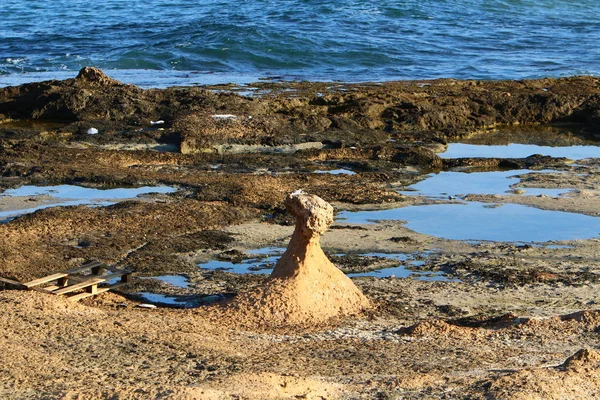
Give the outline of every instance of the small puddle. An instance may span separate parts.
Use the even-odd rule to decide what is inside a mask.
[[[157,304],[180,305],[183,303],[177,301],[178,298],[175,296],[168,296],[160,294],[149,292],[139,292],[136,294],[144,299],[142,300],[150,303]]]
[[[547,245],[549,246],[544,246],[548,249],[572,249],[573,247],[574,246],[564,245]]]
[[[501,205],[476,202],[458,204],[440,204],[412,206],[386,210],[351,212],[346,211],[338,213],[338,219],[346,223],[365,224],[380,220],[400,220],[407,221],[406,227],[417,232],[446,239],[513,242],[518,241],[524,243],[585,239],[600,236],[600,218],[580,214],[556,211],[541,210],[533,207],[515,204],[507,204]]]
[[[449,159],[454,158],[524,158],[534,154],[538,154],[555,157],[564,157],[573,160],[577,160],[589,158],[600,158],[600,147],[583,145],[554,147],[552,146],[543,146],[531,144],[519,144],[513,143],[506,145],[485,145],[458,143],[451,143],[445,152],[439,154],[440,157]]]
[[[229,297],[222,295],[196,296],[166,296],[166,295],[149,292],[139,292],[135,294],[143,301],[152,304],[178,308],[194,308],[212,304],[224,300]]]
[[[180,288],[189,288],[189,283],[188,279],[184,276],[178,275],[166,275],[162,276],[158,276],[152,277],[150,278],[156,279],[164,283]]]
[[[347,276],[352,277],[369,277],[388,278],[392,277],[399,278],[410,278],[418,280],[429,281],[460,282],[458,280],[452,279],[440,271],[436,272],[428,271],[417,271],[410,269],[411,266],[416,267],[425,265],[425,261],[415,260],[409,260],[409,256],[405,254],[373,253],[368,253],[364,254],[359,254],[360,256],[379,257],[397,260],[406,265],[400,265],[393,267],[385,268],[364,272],[352,273],[348,273]]]
[[[325,174],[342,175],[344,174],[349,175],[353,175],[357,174],[353,171],[345,169],[336,169],[332,170],[317,170],[313,172],[320,174]]]
[[[142,291],[134,294],[143,301],[152,304],[163,306],[178,308],[194,308],[212,304],[229,298],[232,295],[198,295],[194,294],[174,295],[167,295],[158,293]],[[177,288],[186,289],[190,288],[188,278],[182,275],[165,275],[161,276],[155,276],[145,277],[142,279],[155,279]]]
[[[401,194],[408,195],[418,195],[435,198],[452,196],[459,197],[469,194],[514,194],[511,190],[512,186],[520,182],[522,180],[517,176],[533,172],[538,173],[554,172],[546,170],[542,171],[520,170],[514,170],[510,171],[480,172],[441,172],[437,174],[431,174],[426,179],[408,187],[410,190],[400,191]],[[545,195],[551,197],[557,197],[562,195],[571,191],[571,189],[540,188],[518,187],[518,194],[534,196]]]
[[[425,264],[421,261],[413,261],[409,262],[409,266],[400,266],[378,270],[361,273],[351,273],[346,275],[350,277],[369,277],[388,278],[392,277],[399,278],[410,278],[418,280],[427,281],[454,282],[461,282],[457,279],[450,278],[442,272],[420,271],[415,271],[410,269],[410,266],[419,266]]]
[[[197,264],[201,269],[231,272],[237,274],[270,274],[276,263],[284,252],[286,248],[266,247],[265,248],[250,250],[245,253],[263,256],[261,257],[252,258],[236,263],[229,261],[212,260],[205,263]]]
[[[0,222],[6,222],[13,218],[42,209],[59,206],[76,206],[80,205],[99,206],[111,205],[123,200],[136,198],[141,195],[156,193],[162,194],[176,192],[176,188],[164,186],[152,187],[105,189],[98,189],[69,185],[60,185],[56,186],[24,186],[14,189],[9,189],[0,194]],[[43,203],[34,207],[24,206],[32,201]],[[15,198],[29,197],[23,201],[15,203]]]

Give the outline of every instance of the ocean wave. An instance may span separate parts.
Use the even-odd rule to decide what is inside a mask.
[[[408,0],[401,3],[389,0],[374,3],[363,0],[342,0],[332,3],[310,0],[231,2],[208,0],[202,3],[174,0],[135,0],[99,4],[91,0],[84,0],[74,3],[58,0],[45,7],[30,7],[18,0],[5,0],[6,17],[0,39],[0,72],[11,73],[42,71],[76,70],[85,64],[107,69],[144,69],[190,71],[210,71],[237,74],[255,73],[351,80],[388,80],[390,76],[420,79],[440,77],[491,79],[514,79],[572,74],[582,71],[600,75],[600,52],[596,44],[600,38],[600,23],[595,17],[600,11],[600,4],[589,0],[576,3],[555,1],[541,2],[505,0],[449,2],[440,0],[427,2]]]

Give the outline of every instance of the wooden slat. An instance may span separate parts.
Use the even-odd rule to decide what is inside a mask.
[[[26,285],[24,285],[20,282],[13,280],[5,278],[0,277],[0,282],[2,282],[15,286],[19,287],[23,287]]]
[[[68,275],[68,273],[57,273],[52,275],[41,278],[28,282],[24,283],[23,285],[29,288],[53,281],[64,277]]]
[[[94,275],[75,276],[77,275],[68,275],[68,281],[72,281],[76,283],[86,281],[91,278],[102,278]],[[66,285],[60,285],[56,287],[62,288]]]
[[[96,293],[83,292],[69,296],[68,295],[68,299],[74,301],[78,301],[84,298],[91,297],[89,296],[93,296],[96,294],[103,293],[113,288],[109,287],[105,287],[103,288],[98,288]]]
[[[113,273],[100,276],[98,277],[103,279],[106,281],[119,277],[125,277],[131,274],[131,272],[129,271],[118,271],[120,272],[115,272]]]
[[[86,298],[94,295],[94,294],[87,292],[84,292],[76,294],[66,297],[70,300],[74,301],[78,301],[84,298]],[[97,294],[105,292],[110,290],[115,289],[126,284],[126,282],[120,282],[107,287],[98,287],[97,290]]]
[[[98,261],[94,261],[87,263],[79,267],[71,269],[67,271],[65,271],[69,274],[73,274],[85,271],[89,269],[91,269],[95,267],[102,267],[107,268],[104,264]]]
[[[62,284],[61,281],[62,278],[58,280],[56,285],[46,286],[45,285],[44,289],[52,292],[58,289],[59,289],[63,288],[67,286],[69,282],[79,283],[80,282],[86,281],[90,277],[88,276],[78,276],[68,275],[68,276],[64,278],[64,279],[68,280],[66,284]],[[93,276],[94,278],[97,276]]]
[[[109,271],[110,271],[114,273],[132,273],[132,271],[126,269],[122,269],[117,267],[106,266],[108,267],[104,267]]]
[[[89,293],[94,294],[94,295],[98,293],[98,286],[96,283],[95,285],[87,286],[89,287],[85,288],[85,291]]]
[[[105,279],[99,278],[93,278],[76,284],[67,286],[63,288],[53,291],[54,294],[60,295],[72,292],[77,290],[86,288],[91,287],[105,281]]]
[[[127,270],[121,270],[113,269],[110,271],[118,271],[111,274],[101,275],[99,276],[91,274],[81,276],[73,275],[69,275],[68,278],[69,281],[73,281],[77,283],[89,281],[87,280],[91,279],[96,279],[101,280],[108,281],[117,277],[126,278],[125,280],[122,279],[125,283],[129,281],[129,278],[132,272]],[[64,285],[56,285],[52,286],[46,287],[44,289],[52,291],[65,287]]]

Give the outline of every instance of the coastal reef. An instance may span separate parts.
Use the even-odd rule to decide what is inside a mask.
[[[81,140],[92,126],[100,132],[95,136],[84,138],[95,143],[142,143],[154,141],[176,145],[182,153],[241,151],[246,146],[309,146],[317,142],[328,148],[358,147],[364,151],[368,149],[375,158],[403,160],[402,146],[417,141],[440,143],[467,135],[472,132],[502,126],[530,124],[581,124],[592,134],[597,134],[600,127],[600,78],[578,77],[515,81],[460,81],[449,79],[426,81],[348,84],[304,82],[265,82],[246,87],[227,86],[199,87],[179,87],[145,90],[113,80],[96,68],[83,68],[76,78],[60,81],[48,81],[0,89],[0,119],[64,121],[66,125],[57,131],[64,140]],[[163,130],[148,129],[159,121]],[[15,138],[28,133],[24,131],[14,131]]]

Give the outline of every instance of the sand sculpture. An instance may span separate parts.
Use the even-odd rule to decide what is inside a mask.
[[[321,198],[298,191],[286,196],[285,203],[287,208],[296,218],[295,228],[286,251],[276,265],[271,275],[265,284],[249,292],[238,295],[229,306],[243,312],[244,316],[268,325],[297,324],[311,324],[325,321],[334,317],[355,314],[369,306],[369,301],[348,277],[329,261],[320,246],[320,237],[328,228],[333,221],[333,207]]]

